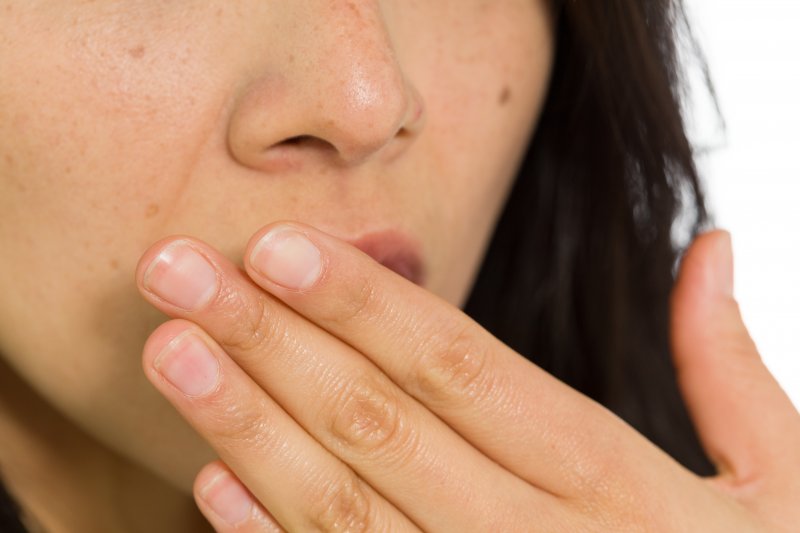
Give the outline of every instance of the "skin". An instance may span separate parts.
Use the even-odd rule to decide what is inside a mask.
[[[167,317],[143,301],[134,284],[134,268],[148,245],[165,236],[182,232],[204,240],[241,265],[246,241],[262,225],[283,219],[306,221],[339,237],[353,238],[372,230],[399,228],[419,240],[428,271],[426,289],[457,306],[465,299],[543,100],[552,60],[552,30],[543,1],[352,2],[323,0],[296,2],[103,2],[0,0],[0,242],[9,261],[0,261],[0,344],[6,381],[16,378],[30,391],[24,402],[18,393],[5,395],[5,435],[13,432],[19,445],[3,459],[3,470],[32,501],[53,501],[37,486],[29,488],[18,458],[38,440],[27,427],[45,416],[32,399],[41,397],[65,426],[98,443],[83,461],[113,453],[126,480],[144,470],[177,490],[187,508],[195,475],[216,454],[146,380],[139,360],[146,337]],[[63,455],[63,444],[49,441],[53,448],[28,462],[36,466]],[[83,488],[96,501],[109,490],[103,485]],[[101,507],[114,507],[135,497],[128,493]],[[307,135],[305,142],[286,145],[282,141]],[[154,494],[145,479],[137,493]],[[15,417],[25,405],[22,422]]]
[[[707,451],[720,467],[720,476],[703,480],[688,472],[603,408],[558,382],[504,346],[460,311],[543,100],[552,60],[552,25],[543,4],[526,1],[358,2],[305,1],[145,5],[1,2],[1,47],[0,124],[0,170],[0,241],[13,260],[1,264],[0,342],[5,363],[1,433],[9,438],[0,458],[10,486],[41,524],[54,530],[201,530],[190,498],[216,531],[234,531],[223,516],[241,519],[235,531],[324,530],[621,530],[781,530],[797,523],[800,417],[761,363],[737,312],[728,235],[719,231],[698,239],[685,259],[674,297],[673,342],[681,385]],[[417,287],[341,240],[384,227],[399,227],[419,239],[428,272],[425,287]],[[267,255],[284,272],[316,271],[319,276],[302,288],[269,279],[250,258],[261,236],[288,223],[319,251]],[[212,273],[212,285],[188,290],[201,278],[152,264],[178,244],[199,254]],[[189,310],[174,305],[158,287],[179,286],[198,304]],[[213,362],[204,368],[188,346],[207,346]],[[49,512],[53,500],[70,492],[74,504]],[[137,525],[141,508],[156,509]]]

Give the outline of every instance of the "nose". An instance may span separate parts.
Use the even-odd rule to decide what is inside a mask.
[[[253,73],[233,104],[228,131],[228,144],[233,157],[249,168],[267,171],[296,166],[311,158],[322,158],[340,165],[356,165],[380,153],[395,153],[415,137],[423,121],[422,99],[401,68],[376,0],[292,0],[279,12],[264,17],[270,29],[259,34],[269,36],[261,47],[262,52],[249,67]]]

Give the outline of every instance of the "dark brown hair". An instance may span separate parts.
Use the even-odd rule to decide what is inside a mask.
[[[688,29],[681,0],[607,0],[586,3],[567,0],[558,4],[558,39],[553,77],[543,114],[464,311],[513,348],[560,379],[610,408],[684,465],[701,474],[713,474],[713,467],[700,447],[677,388],[669,347],[669,301],[680,245],[673,240],[674,221],[681,215],[692,236],[708,221],[697,171],[681,114],[684,86],[678,55],[681,43],[704,65]]]

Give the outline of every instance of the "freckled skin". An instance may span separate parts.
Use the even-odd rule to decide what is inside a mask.
[[[505,86],[504,86],[500,94],[499,101],[500,105],[506,105],[510,100],[512,96],[512,94],[510,89],[507,85]]]
[[[144,339],[165,317],[144,303],[134,287],[133,268],[147,245],[168,234],[183,233],[203,239],[238,263],[248,238],[260,227],[277,219],[296,219],[348,238],[374,228],[399,227],[420,239],[427,263],[428,289],[458,306],[464,302],[541,107],[552,61],[552,31],[543,0],[344,1],[262,2],[82,2],[6,0],[0,24],[0,240],[5,260],[0,262],[0,354],[38,392],[84,430],[120,455],[146,467],[188,493],[198,468],[214,455],[143,377],[139,359]]]
[[[130,49],[129,52],[130,56],[136,59],[141,59],[145,54],[146,50],[144,46],[143,45],[139,45],[134,48]]]

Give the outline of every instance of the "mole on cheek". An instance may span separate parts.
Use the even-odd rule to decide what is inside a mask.
[[[159,213],[160,209],[159,205],[154,203],[152,203],[148,205],[148,206],[145,213],[145,217],[149,219],[155,216]]]
[[[510,101],[512,95],[510,87],[504,86],[502,90],[498,99],[499,104],[502,106],[506,104]]]

